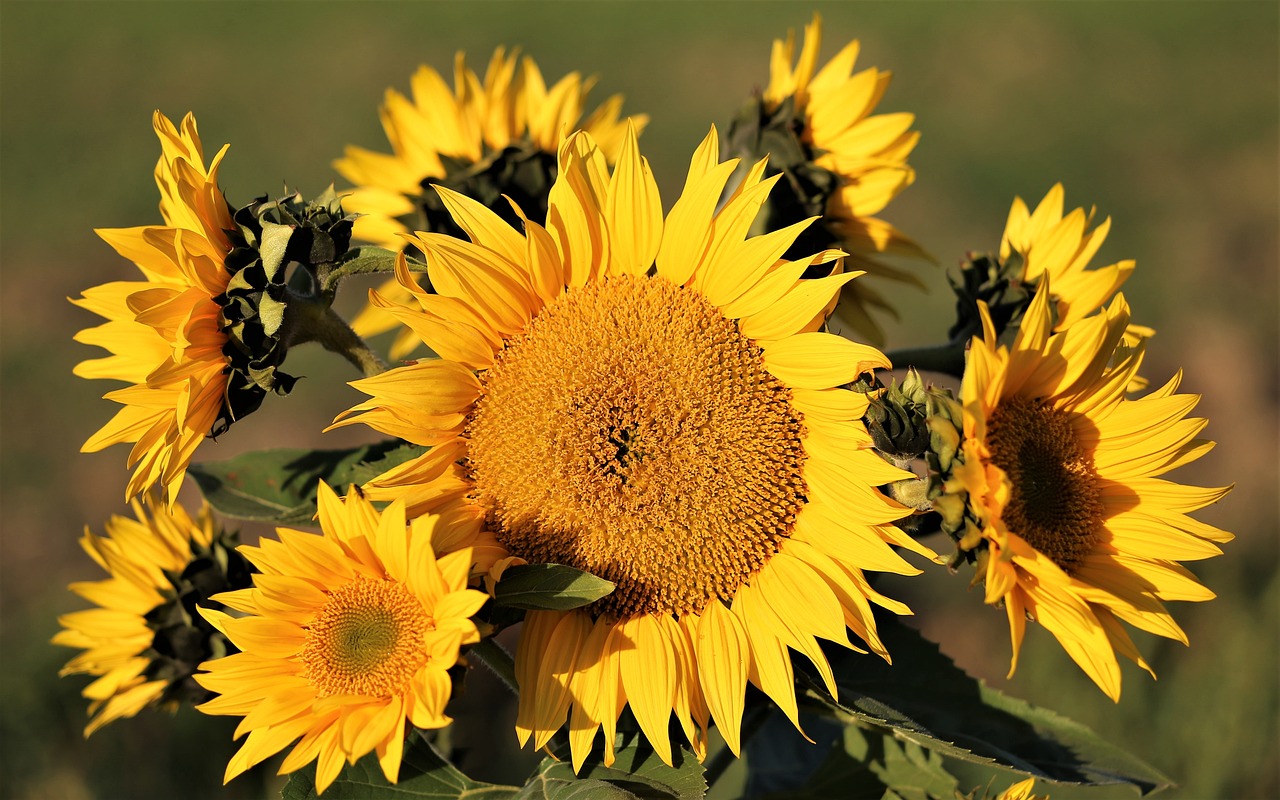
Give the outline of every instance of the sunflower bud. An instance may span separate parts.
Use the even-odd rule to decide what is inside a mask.
[[[917,372],[912,368],[900,385],[896,382],[883,392],[871,398],[865,421],[876,448],[896,462],[907,462],[922,455],[929,446],[931,434],[927,422],[926,390]]]
[[[299,193],[273,201],[264,196],[234,212],[237,229],[231,233],[234,246],[225,263],[232,274],[225,293],[214,299],[221,306],[220,325],[228,340],[223,350],[230,362],[225,405],[211,432],[215,436],[225,431],[235,420],[256,410],[267,392],[286,396],[297,380],[279,369],[297,336],[290,323],[292,302],[328,306],[332,301],[331,293],[321,290],[326,274],[349,249],[353,216],[344,213],[332,187],[314,201],[304,201]]]

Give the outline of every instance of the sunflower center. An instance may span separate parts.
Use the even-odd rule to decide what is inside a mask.
[[[988,443],[992,462],[1007,474],[1012,485],[1011,498],[1003,512],[1003,519],[1008,529],[1021,537],[1070,574],[1096,544],[1103,517],[1092,456],[1078,441],[1068,414],[1042,401],[1015,396],[1001,401],[989,421]]]
[[[804,501],[802,417],[790,404],[790,391],[764,368],[760,349],[701,295],[659,278],[616,277],[569,291],[541,312],[522,333],[510,339],[483,380],[485,387],[469,422],[469,463],[476,498],[497,538],[513,553],[533,562],[555,562],[586,570],[618,584],[614,592],[592,607],[595,613],[626,617],[647,613],[699,613],[711,598],[729,599],[776,552]]]
[[[306,676],[317,689],[320,696],[343,695],[389,696],[401,692],[415,673],[428,659],[423,640],[425,634],[434,629],[434,621],[414,595],[398,581],[361,578],[331,594],[329,600],[310,624],[301,658],[306,667]]]

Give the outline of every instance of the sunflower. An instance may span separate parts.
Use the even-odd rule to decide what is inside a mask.
[[[1116,652],[1151,672],[1121,623],[1186,643],[1186,636],[1162,604],[1169,600],[1202,601],[1215,597],[1177,562],[1212,557],[1233,536],[1187,515],[1221,498],[1229,489],[1185,486],[1157,477],[1205,454],[1214,443],[1196,438],[1206,421],[1187,417],[1199,398],[1176,393],[1179,376],[1142,398],[1130,399],[1124,393],[1141,363],[1143,346],[1119,349],[1130,315],[1122,294],[1103,312],[1053,333],[1049,280],[1044,278],[1010,348],[995,345],[995,329],[987,316],[984,336],[973,340],[962,384],[963,447],[946,483],[944,501],[965,502],[967,520],[958,532],[959,548],[976,556],[977,580],[985,581],[985,602],[1005,605],[1013,644],[1012,677],[1028,618],[1041,623],[1106,694],[1118,702],[1121,680]]]
[[[375,750],[386,779],[396,783],[401,759],[406,719],[419,729],[441,728],[451,721],[443,712],[452,690],[447,670],[456,664],[461,646],[479,641],[479,632],[471,619],[488,597],[466,586],[476,552],[466,546],[437,558],[436,551],[458,533],[439,517],[419,517],[408,526],[400,502],[380,513],[356,491],[342,501],[322,482],[317,497],[322,535],[279,528],[279,538],[239,550],[262,571],[254,577],[255,587],[214,597],[245,616],[234,617],[215,610],[200,611],[243,652],[203,664],[194,679],[219,696],[197,708],[208,714],[245,716],[235,735],[250,735],[226,768],[227,781],[301,738],[279,768],[282,775],[317,760],[316,786],[322,793],[344,766]]]
[[[891,72],[870,68],[853,73],[860,46],[854,39],[819,70],[816,65],[821,45],[821,19],[818,15],[805,29],[803,46],[797,58],[794,33],[773,42],[769,82],[757,103],[749,106],[735,122],[729,136],[736,150],[770,158],[785,178],[771,196],[762,217],[766,228],[774,231],[812,215],[823,218],[797,238],[794,253],[839,247],[849,253],[843,267],[866,271],[869,277],[886,278],[925,287],[914,274],[884,262],[884,255],[932,260],[922,248],[892,225],[875,216],[916,178],[907,160],[919,139],[919,132],[910,130],[915,118],[911,113],[873,114],[890,82]],[[884,340],[881,325],[869,315],[872,306],[894,314],[886,298],[862,280],[845,287],[839,314],[875,342]]]
[[[202,620],[191,617],[190,608],[213,592],[248,584],[248,565],[231,550],[235,538],[218,530],[207,504],[194,519],[179,504],[169,509],[152,497],[150,515],[138,501],[132,502],[136,519],[115,516],[105,524],[108,537],[99,537],[87,530],[80,544],[111,577],[105,580],[72,584],[70,589],[99,607],[60,616],[63,629],[52,640],[54,644],[84,649],[61,670],[61,675],[88,674],[99,678],[82,691],[91,704],[86,736],[114,720],[131,717],[150,705],[175,710],[181,701],[205,700],[208,695],[190,680],[198,664],[209,656],[226,652],[227,641]]]
[[[810,220],[770,234],[746,238],[774,182],[757,162],[719,212],[716,204],[738,161],[720,163],[714,127],[693,156],[683,193],[664,220],[658,188],[630,130],[612,175],[594,138],[579,131],[563,144],[546,227],[529,220],[522,235],[478,203],[441,187],[437,191],[471,242],[436,234],[417,235],[437,295],[418,290],[402,259],[397,277],[414,294],[419,310],[400,309],[373,295],[440,355],[352,384],[372,398],[341,415],[334,426],[360,422],[434,449],[376,478],[364,488],[374,499],[404,498],[413,513],[453,509],[476,515],[515,558],[571,565],[614,581],[614,593],[582,610],[529,612],[516,656],[519,740],[541,748],[568,718],[572,757],[578,768],[603,726],[606,762],[612,762],[617,720],[627,704],[660,758],[672,762],[668,723],[674,712],[699,758],[712,717],[736,754],[747,682],[756,684],[796,723],[797,707],[788,647],[808,656],[834,694],[834,678],[815,636],[851,647],[846,627],[887,659],[876,633],[870,602],[903,614],[909,609],[871,589],[863,570],[919,573],[890,547],[890,541],[932,556],[890,524],[909,512],[874,488],[907,475],[875,456],[862,422],[867,397],[840,387],[888,361],[872,347],[819,331],[825,306],[854,274],[800,281],[806,267],[841,256],[833,250],[790,262],[779,258]]]
[[[1049,795],[1039,795],[1034,793],[1035,778],[1029,778],[1011,785],[997,796],[996,800],[1049,800]]]
[[[1109,216],[1094,228],[1093,221],[1096,211],[1077,208],[1064,216],[1064,189],[1061,183],[1055,184],[1032,212],[1020,197],[1014,197],[1000,246],[1000,259],[1006,262],[1016,255],[1021,261],[1021,281],[1036,287],[1047,277],[1051,280],[1057,313],[1056,331],[1060,331],[1097,310],[1115,294],[1134,271],[1136,265],[1133,260],[1124,260],[1095,269],[1088,269],[1091,260],[1106,239],[1112,223]],[[1134,327],[1131,342],[1154,333],[1148,329]]]
[[[124,407],[82,446],[82,452],[95,452],[116,443],[135,443],[127,463],[135,470],[126,490],[126,501],[158,483],[163,498],[171,501],[201,440],[212,431],[223,413],[229,359],[222,351],[228,340],[220,328],[220,307],[214,298],[225,293],[230,276],[224,261],[233,246],[227,232],[234,229],[231,212],[217,184],[217,170],[228,148],[224,145],[206,170],[195,118],[188,113],[179,128],[157,111],[152,121],[163,150],[154,174],[161,193],[160,209],[165,225],[97,230],[98,235],[141,270],[144,280],[111,282],[87,290],[74,303],[107,319],[107,323],[80,331],[74,340],[107,349],[112,356],[80,362],[73,372],[83,378],[121,380],[131,385],[104,395]]]
[[[554,178],[557,147],[564,132],[578,127],[590,132],[612,163],[622,143],[626,121],[620,117],[622,96],[611,96],[580,124],[588,93],[596,81],[571,72],[549,88],[534,60],[498,47],[489,63],[483,81],[467,67],[462,52],[455,59],[455,86],[452,92],[440,74],[423,64],[411,80],[413,101],[388,88],[380,118],[394,153],[384,154],[349,145],[343,158],[334,162],[335,170],[358,187],[343,201],[347,210],[362,214],[355,224],[355,237],[398,251],[406,245],[402,235],[413,229],[462,235],[429,186],[441,184],[480,201],[516,228],[521,224],[504,197],[511,197],[534,222],[545,223],[547,193]],[[352,326],[363,337],[396,328],[395,318],[372,305],[358,316]],[[391,358],[401,358],[421,343],[411,330],[402,329],[391,348]],[[405,304],[412,300],[393,279],[379,288],[380,292]],[[628,118],[639,129],[648,121],[644,114]]]

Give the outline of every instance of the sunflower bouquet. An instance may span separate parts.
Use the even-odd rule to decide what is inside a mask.
[[[76,375],[126,383],[104,396],[121,407],[82,449],[130,443],[132,518],[115,517],[82,544],[110,577],[70,587],[96,607],[64,616],[55,643],[81,649],[63,673],[92,675],[88,733],[149,708],[192,704],[204,714],[241,717],[226,781],[267,762],[286,779],[283,797],[439,798],[826,797],[1032,798],[1032,781],[1161,789],[1170,779],[1068,719],[1003,694],[966,675],[902,618],[913,611],[883,591],[882,575],[969,575],[985,602],[1007,613],[1014,669],[1029,621],[1045,629],[1111,700],[1121,699],[1120,655],[1151,672],[1125,626],[1187,642],[1164,603],[1214,597],[1180,562],[1213,557],[1232,536],[1189,516],[1229,491],[1183,485],[1161,477],[1212,448],[1176,375],[1152,391],[1140,368],[1152,330],[1135,323],[1121,289],[1135,262],[1093,265],[1111,222],[1066,206],[1059,184],[1034,209],[1015,198],[998,250],[968,254],[949,278],[957,318],[946,343],[886,352],[881,316],[896,313],[878,287],[887,280],[925,286],[935,258],[878,214],[916,179],[908,160],[920,136],[911,113],[876,114],[891,74],[856,67],[857,40],[819,66],[821,22],[815,17],[802,38],[774,41],[769,80],[722,132],[712,126],[691,156],[683,187],[659,187],[639,142],[648,117],[624,112],[618,95],[587,111],[594,81],[572,73],[549,86],[533,59],[499,48],[480,77],[459,54],[452,83],[425,65],[410,78],[411,97],[388,89],[380,112],[391,153],[351,147],[333,164],[346,188],[231,205],[217,182],[226,147],[206,161],[195,119],[154,116],[162,224],[98,232],[142,276],[90,288],[72,302],[107,320],[75,337],[111,354],[79,364]],[[347,450],[266,449],[221,462],[197,462],[199,447],[295,384],[282,368],[292,347],[314,342],[348,360],[367,399],[337,415],[330,427],[364,426],[371,442]],[[524,787],[481,782],[462,771],[450,713],[463,715],[479,668],[495,674],[515,698],[513,739],[540,757]],[[339,289],[382,278],[350,323],[334,310]],[[279,526],[247,545],[218,518]],[[178,499],[188,475],[205,502],[193,516]],[[385,357],[365,339],[394,331]],[[720,781],[740,761],[738,790]],[[975,789],[972,764],[991,772]]]

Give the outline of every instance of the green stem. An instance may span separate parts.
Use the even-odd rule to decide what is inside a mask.
[[[295,332],[290,342],[290,346],[312,341],[318,342],[326,349],[341,355],[360,371],[364,377],[371,377],[386,371],[389,366],[351,328],[332,308],[322,303],[293,300],[287,308],[294,318],[291,322]]]
[[[738,758],[726,744],[718,750],[710,759],[705,768],[704,775],[709,790],[720,779],[727,770]],[[740,750],[753,735],[762,727],[768,716],[771,707],[764,705],[757,705],[748,710],[741,724],[740,743]]]
[[[518,684],[516,678],[513,656],[492,638],[485,638],[468,649],[467,653],[483,664],[501,680],[512,693],[518,696]]]
[[[886,352],[886,355],[893,364],[895,369],[903,369],[907,367],[913,367],[921,371],[939,372],[959,378],[963,376],[967,341],[917,348],[908,348]]]

